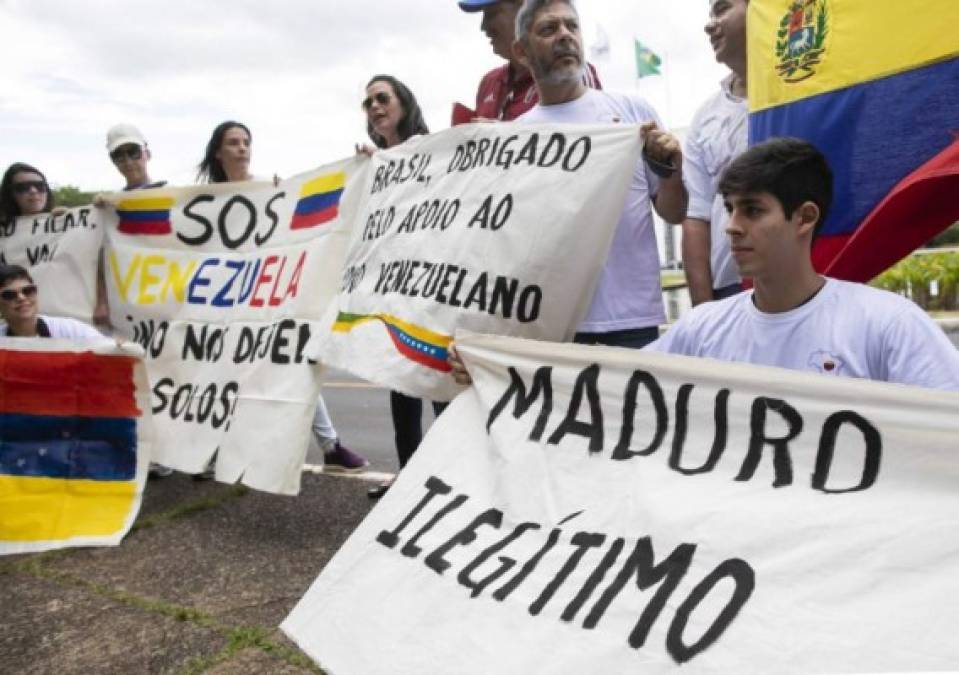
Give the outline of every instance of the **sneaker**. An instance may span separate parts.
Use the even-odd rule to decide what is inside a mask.
[[[369,464],[368,460],[344,446],[337,440],[333,450],[324,453],[324,468],[326,472],[354,473],[363,471]]]
[[[149,466],[148,474],[148,478],[152,479],[169,477],[173,474],[173,470],[170,468],[157,463],[151,462]]]

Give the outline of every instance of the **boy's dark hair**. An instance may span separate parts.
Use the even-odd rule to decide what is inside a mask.
[[[34,284],[34,281],[28,271],[22,266],[14,264],[0,264],[0,288],[15,280],[22,279]]]
[[[833,199],[833,174],[825,157],[812,143],[796,138],[782,137],[768,140],[750,148],[730,163],[720,178],[718,190],[723,195],[766,192],[772,194],[780,203],[787,218],[804,202],[811,201],[819,207],[820,217],[814,228],[814,238],[819,234],[826,219]]]

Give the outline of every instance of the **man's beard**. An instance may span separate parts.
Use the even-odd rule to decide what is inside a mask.
[[[557,53],[554,53],[549,61],[532,60],[531,69],[537,82],[550,86],[557,86],[575,83],[583,78],[584,70],[584,64],[579,53],[569,50],[561,50]],[[555,67],[554,63],[563,56],[575,56],[579,61],[579,68],[573,69]]]

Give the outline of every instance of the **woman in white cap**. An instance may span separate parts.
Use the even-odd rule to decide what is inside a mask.
[[[151,157],[146,139],[136,126],[124,123],[111,127],[107,134],[107,149],[111,160],[126,182],[124,191],[155,188],[164,186],[166,181],[154,181],[150,178],[147,165]]]

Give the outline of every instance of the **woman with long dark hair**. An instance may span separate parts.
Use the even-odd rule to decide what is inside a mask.
[[[4,222],[22,216],[36,215],[52,211],[54,207],[54,198],[46,178],[38,169],[25,163],[18,162],[10,165],[4,173],[0,187],[0,221]]]
[[[367,130],[369,137],[378,148],[389,148],[400,144],[412,137],[430,133],[414,95],[408,87],[393,76],[387,75],[376,75],[368,82],[362,106],[367,118]],[[390,404],[400,468],[405,466],[422,440],[422,400],[391,390]],[[386,493],[393,481],[389,481],[368,489],[368,496],[374,500]],[[434,414],[439,416],[446,404],[433,402]]]
[[[198,181],[212,183],[240,182],[258,179],[250,173],[249,168],[252,158],[252,135],[248,127],[240,122],[230,120],[221,123],[215,128],[207,145],[203,159],[198,167]],[[312,431],[317,444],[324,454],[324,465],[327,471],[352,473],[361,471],[370,464],[366,459],[343,445],[333,424],[322,395],[319,395],[312,423]],[[201,476],[212,477],[210,467]],[[274,182],[278,184],[279,178],[274,176]]]
[[[198,182],[212,183],[237,182],[254,180],[249,170],[252,153],[252,135],[248,127],[240,122],[229,120],[218,125],[214,130],[207,144],[203,158],[198,166]]]

